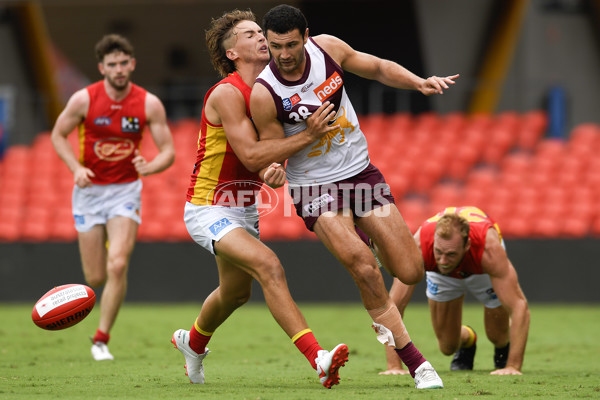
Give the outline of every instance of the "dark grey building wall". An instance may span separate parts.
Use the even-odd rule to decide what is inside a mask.
[[[456,86],[441,96],[426,98],[415,93],[387,90],[381,85],[348,75],[349,92],[358,113],[385,111],[435,111],[441,113],[465,111],[472,92],[478,84],[477,70],[495,8],[501,0],[456,0],[448,1],[426,0],[294,0],[286,2],[301,8],[308,17],[311,34],[327,33],[340,37],[357,49],[399,62],[422,76],[462,74]],[[233,8],[251,8],[261,20],[267,10],[282,2],[275,0],[237,2],[214,0],[192,0],[181,2],[161,0],[112,0],[96,1],[63,0],[40,2],[52,45],[76,68],[75,85],[100,79],[92,47],[104,33],[117,32],[128,36],[135,46],[138,65],[133,80],[161,97],[165,103],[169,118],[173,120],[188,116],[199,117],[204,93],[218,78],[207,56],[204,33],[212,19]],[[600,101],[600,53],[589,0],[532,0],[529,5],[515,54],[506,78],[497,111],[513,111],[522,112],[545,107],[549,89],[556,84],[566,90],[568,127],[585,122],[600,122],[596,106]],[[44,97],[27,76],[29,67],[13,26],[9,6],[0,5],[0,89],[4,87],[16,94],[11,143],[27,143],[41,130],[50,128],[43,111]],[[60,94],[66,98],[77,88],[63,83]]]
[[[518,240],[506,241],[509,257],[517,269],[521,285],[530,302],[600,302],[600,291],[597,284],[600,280],[600,270],[598,262],[600,254],[600,241],[592,239],[579,240]],[[140,302],[201,302],[219,284],[214,257],[194,243],[138,243],[131,260],[127,301]],[[69,283],[84,283],[77,245],[73,243],[54,244],[50,243],[31,244],[25,243],[0,244],[0,302],[33,302],[54,286]],[[280,258],[285,268],[291,292],[296,301],[307,302],[361,301],[354,283],[338,261],[328,252],[320,242],[306,241],[302,242],[272,242],[268,244]],[[414,301],[425,301],[424,286],[422,281],[415,292]],[[255,282],[252,301],[264,301],[260,287]],[[392,284],[389,276],[384,272],[387,284]]]

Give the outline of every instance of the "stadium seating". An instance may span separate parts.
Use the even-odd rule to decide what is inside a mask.
[[[454,205],[473,205],[485,209],[499,224],[506,238],[563,238],[600,237],[600,142],[600,126],[593,124],[577,125],[565,139],[546,138],[547,118],[543,111],[531,111],[526,113],[504,112],[496,115],[452,113],[445,115],[427,113],[416,116],[402,113],[392,115],[374,114],[361,117],[361,126],[368,140],[371,160],[384,174],[409,228],[414,232],[422,221],[444,207]],[[49,132],[39,134],[30,146],[16,145],[9,148],[0,162],[0,241],[72,241],[76,239],[70,207],[73,180],[71,174],[53,150]],[[139,241],[191,241],[183,222],[183,208],[190,175],[196,156],[199,120],[187,119],[171,123],[177,156],[174,165],[162,173],[143,178],[142,213],[143,222],[139,230]],[[275,190],[276,205],[272,200],[261,206],[261,238],[268,240],[315,240],[315,235],[305,229],[295,212],[285,188]],[[152,158],[157,152],[150,138],[142,140],[141,152]],[[69,135],[72,146],[77,150],[77,134]]]

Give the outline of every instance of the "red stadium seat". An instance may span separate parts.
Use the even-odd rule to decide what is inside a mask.
[[[571,216],[564,219],[561,234],[561,236],[571,238],[581,238],[586,237],[590,233],[590,229],[591,225],[590,221],[586,218],[575,216]]]
[[[422,223],[426,219],[430,217],[441,210],[431,210],[424,200],[420,198],[412,198],[406,199],[397,202],[396,204],[411,232],[414,233]]]
[[[561,219],[554,217],[543,216],[533,221],[534,226],[531,234],[536,237],[545,238],[551,238],[560,236],[562,229]]]
[[[533,228],[532,223],[526,219],[521,217],[517,215],[507,216],[500,226],[501,232],[504,238],[509,238],[513,239],[518,238],[526,238],[532,236]]]
[[[536,110],[525,113],[522,117],[520,125],[518,128],[518,136],[517,145],[520,149],[527,150],[533,150],[542,138],[547,128],[548,122],[547,114],[543,111]]]
[[[597,215],[595,219],[591,221],[591,224],[590,229],[591,229],[590,233],[593,237],[600,238],[600,215]]]
[[[446,176],[455,180],[464,180],[467,176],[469,172],[474,166],[480,158],[480,153],[477,148],[469,145],[463,145],[461,146],[447,147],[451,156],[447,164]]]
[[[464,197],[462,187],[461,185],[454,183],[444,183],[435,186],[430,192],[430,206],[436,210],[440,210],[449,206],[459,206],[464,204]]]
[[[16,223],[2,219],[0,219],[0,242],[12,242],[20,240],[21,238],[22,225],[20,223]]]

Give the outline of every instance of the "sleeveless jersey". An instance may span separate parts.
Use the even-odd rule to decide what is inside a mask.
[[[296,134],[306,128],[305,120],[324,102],[328,100],[334,104],[336,113],[335,124],[339,124],[340,128],[328,133],[320,140],[315,142],[288,159],[286,168],[287,178],[290,184],[302,186],[336,182],[356,175],[370,165],[366,139],[360,128],[358,119],[344,87],[344,74],[342,68],[310,37],[305,46],[306,67],[303,76],[296,82],[288,81],[281,76],[273,60],[261,73],[256,80],[269,90],[274,100],[277,110],[277,118],[282,124],[286,137]]]
[[[474,274],[483,274],[481,263],[482,256],[485,248],[486,237],[488,229],[492,228],[496,229],[501,238],[499,227],[494,221],[481,210],[475,207],[448,207],[434,216],[425,221],[421,226],[420,235],[421,247],[426,271],[432,271],[440,273],[434,256],[433,249],[434,238],[436,223],[443,215],[455,213],[469,221],[470,226],[469,237],[471,244],[469,251],[465,254],[463,259],[459,264],[448,276],[453,278],[462,279],[466,278]]]
[[[237,157],[229,143],[222,125],[213,125],[207,120],[204,108],[201,117],[201,129],[199,134],[197,156],[186,198],[188,202],[197,205],[215,205],[245,207],[254,204],[256,200],[256,193],[260,190],[262,183],[257,173],[250,172]],[[235,71],[219,82],[208,91],[204,99],[205,105],[210,95],[218,85],[226,83],[232,84],[243,93],[246,106],[246,114],[250,119],[249,102],[251,89]]]
[[[139,176],[132,163],[134,155],[134,150],[139,148],[146,122],[145,102],[147,91],[132,83],[130,93],[122,101],[114,101],[106,94],[103,80],[90,85],[86,88],[90,98],[90,102],[87,114],[83,122],[79,126],[79,159],[80,163],[94,172],[95,176],[90,179],[95,184],[102,184],[125,183],[137,180]]]

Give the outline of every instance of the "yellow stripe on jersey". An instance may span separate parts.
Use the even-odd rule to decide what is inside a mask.
[[[82,165],[84,163],[85,135],[85,127],[83,123],[79,125],[78,130],[79,153],[79,160]]]
[[[207,124],[206,129],[206,150],[197,175],[197,179],[194,188],[194,195],[190,203],[197,205],[212,205],[214,198],[214,191],[215,187],[219,182],[219,178],[225,157],[227,144],[225,133],[223,127],[217,127]]]

